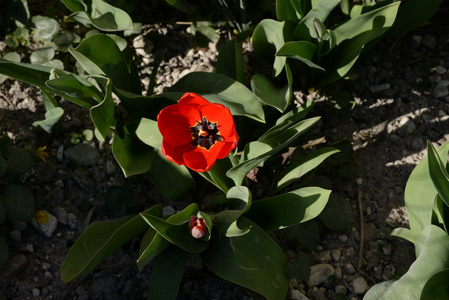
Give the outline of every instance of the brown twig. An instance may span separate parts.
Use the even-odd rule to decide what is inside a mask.
[[[362,191],[360,188],[358,191],[358,200],[360,219],[360,243],[359,258],[358,267],[361,268],[364,264],[363,254],[364,246],[364,219],[363,214],[362,195]]]

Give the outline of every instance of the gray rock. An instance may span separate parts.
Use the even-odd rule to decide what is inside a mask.
[[[447,69],[440,65],[438,66],[437,66],[435,70],[438,74],[443,75],[447,73]]]
[[[37,288],[33,288],[32,290],[32,294],[34,298],[36,298],[40,296],[40,290]]]
[[[342,277],[342,271],[341,267],[336,267],[334,273],[334,274],[337,279],[341,279]]]
[[[316,254],[316,258],[321,262],[329,262],[331,259],[331,251],[329,250],[325,250],[327,251],[322,251]]]
[[[386,84],[374,85],[376,86],[371,86],[368,88],[372,91],[371,92],[375,93],[380,92],[385,90],[390,89],[390,84],[388,83],[384,83]]]
[[[331,254],[333,261],[338,262],[341,258],[341,250],[337,249],[333,249],[331,252]]]
[[[347,291],[347,288],[343,285],[337,285],[335,288],[335,293],[340,294],[341,294],[345,295]]]
[[[361,277],[357,277],[352,283],[354,293],[357,294],[361,294],[365,293],[368,287],[368,285],[365,279]]]
[[[12,273],[19,270],[23,266],[26,264],[27,260],[26,256],[22,254],[16,254],[6,262],[0,271],[0,276],[7,277]]]
[[[106,173],[109,175],[113,174],[116,170],[117,168],[113,161],[107,161],[106,164]]]
[[[449,93],[448,87],[449,85],[449,81],[447,80],[441,80],[437,85],[434,90],[433,92],[433,96],[436,98],[441,98],[447,96]]]
[[[11,238],[13,240],[18,243],[20,243],[21,242],[22,234],[20,230],[15,229],[13,230],[9,233],[9,235]]]
[[[423,37],[422,42],[422,44],[427,47],[431,49],[434,49],[436,46],[436,40],[435,36],[428,34],[427,34]]]
[[[176,211],[172,206],[167,206],[163,207],[162,215],[165,216],[169,216],[173,215]]]
[[[309,285],[314,286],[321,284],[329,278],[329,276],[334,275],[335,271],[333,266],[329,264],[319,264],[311,267],[311,273],[309,279]]]
[[[356,271],[353,265],[349,263],[345,263],[347,264],[344,264],[343,268],[344,268],[345,273],[351,275],[356,273]]]
[[[94,145],[90,144],[78,144],[72,147],[71,147],[64,152],[65,157],[66,157],[77,164],[83,166],[91,166],[97,164],[100,158],[99,152]]]
[[[337,238],[342,242],[346,242],[348,239],[347,235],[341,235]]]
[[[290,299],[295,300],[308,300],[310,299],[298,290],[291,290],[290,293]]]

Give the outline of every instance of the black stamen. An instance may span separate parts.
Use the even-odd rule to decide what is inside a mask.
[[[197,146],[204,148],[208,150],[214,145],[216,141],[223,141],[223,138],[219,134],[217,123],[209,122],[206,117],[203,117],[201,121],[197,121],[197,125],[190,128],[192,133],[192,145]]]

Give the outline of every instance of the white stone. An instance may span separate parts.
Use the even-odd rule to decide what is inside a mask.
[[[58,221],[56,217],[44,210],[48,217],[47,222],[39,224],[35,217],[34,219],[33,217],[31,224],[37,229],[43,233],[48,237],[51,237],[54,232],[57,228],[57,225]]]
[[[309,285],[311,286],[315,286],[320,284],[327,280],[329,276],[334,275],[335,271],[332,265],[328,264],[319,264],[311,267],[311,273],[309,279]]]
[[[361,294],[365,293],[368,287],[368,285],[365,279],[361,277],[357,277],[352,283],[354,293],[357,294]]]

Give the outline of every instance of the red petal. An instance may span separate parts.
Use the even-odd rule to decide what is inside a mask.
[[[193,151],[187,152],[184,155],[184,161],[186,166],[193,170],[197,172],[204,172],[208,171],[212,168],[216,161],[217,157],[225,143],[221,142],[217,142],[208,150],[200,147],[196,147]]]
[[[180,99],[178,103],[178,104],[198,106],[200,105],[209,104],[209,101],[208,101],[199,95],[195,93],[185,93]]]
[[[237,145],[236,143],[225,143],[217,157],[217,159],[222,159],[228,156],[229,154]]]
[[[192,135],[189,128],[193,126],[202,118],[198,110],[192,106],[175,104],[162,109],[158,116],[158,127],[165,141],[174,147],[184,146],[192,141]]]
[[[217,123],[220,134],[224,139],[226,141],[232,135],[232,131],[235,126],[233,118],[231,113],[228,108],[220,104],[214,104],[203,105],[197,108],[201,113],[203,117],[206,117],[208,121],[212,122]]]
[[[183,157],[184,153],[194,150],[196,147],[190,144],[186,145],[182,147],[174,147],[167,143],[165,139],[164,139],[162,143],[162,154],[169,160],[179,165],[185,165],[184,159]]]

